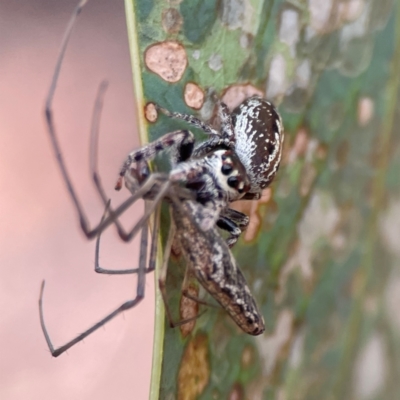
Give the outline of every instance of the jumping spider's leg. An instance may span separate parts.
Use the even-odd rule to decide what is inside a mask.
[[[155,268],[155,264],[157,249],[159,228],[160,210],[160,205],[156,210],[153,224],[151,244],[150,255],[148,266],[145,271],[147,273],[153,271]],[[100,243],[101,231],[97,237],[96,243],[95,256],[95,272],[103,274],[117,275],[126,274],[139,273],[139,268],[132,269],[118,270],[114,270],[106,269],[102,268],[99,264]],[[147,248],[145,249],[140,249],[140,254],[147,252]],[[104,219],[107,213],[109,207],[107,207],[104,214],[102,218]],[[145,202],[145,209],[149,206],[148,202]],[[142,230],[146,228],[147,224],[143,224]]]
[[[204,156],[217,148],[222,146],[228,148],[235,149],[236,139],[232,121],[232,117],[226,104],[221,101],[218,104],[218,116],[220,120],[220,131],[215,136],[211,136],[208,140],[202,142],[196,146],[193,152],[193,156],[199,158]]]
[[[235,245],[242,231],[235,222],[228,218],[222,215],[221,214],[217,222],[217,226],[221,229],[227,231],[230,235],[226,240],[227,245],[231,248]]]
[[[170,112],[169,110],[165,109],[154,103],[155,107],[156,107],[157,111],[159,111],[170,118],[183,120],[184,121],[208,134],[215,135],[219,136],[221,134],[219,132],[209,125],[197,118],[192,115],[187,114],[183,114],[176,112]]]
[[[136,293],[136,297],[132,300],[126,302],[88,329],[64,345],[57,348],[54,348],[49,335],[44,321],[43,306],[43,298],[45,281],[42,282],[39,300],[39,310],[41,327],[51,354],[56,357],[63,353],[76,344],[104,325],[109,321],[121,313],[135,306],[144,298],[145,290],[146,263],[147,259],[147,252],[148,228],[147,225],[143,227],[141,237],[141,251],[139,261],[138,275]]]
[[[226,240],[226,242],[230,248],[235,245],[240,235],[247,227],[250,221],[249,217],[245,214],[230,208],[226,208],[221,211],[219,220],[217,222],[217,226],[221,229],[228,231],[230,235]]]
[[[126,172],[134,162],[149,161],[153,159],[156,155],[165,150],[175,146],[179,148],[179,154],[183,159],[187,159],[191,156],[194,144],[194,136],[189,130],[179,130],[177,131],[171,132],[164,135],[160,138],[138,149],[131,152],[128,156],[121,169],[119,174],[120,176],[115,187],[116,190],[120,190],[122,186],[122,182]],[[177,162],[184,161],[182,160],[177,160]]]
[[[234,148],[236,141],[236,139],[232,119],[231,114],[228,107],[224,102],[220,101],[218,105],[218,116],[220,120],[221,127],[220,128],[221,132],[221,136],[229,141],[229,147]]]
[[[239,200],[259,200],[261,197],[262,193],[260,192],[258,193],[247,193]]]
[[[228,218],[234,222],[235,222],[238,227],[243,231],[246,229],[250,221],[250,218],[245,214],[234,209],[230,208],[227,208],[223,210],[222,215]]]
[[[195,147],[193,151],[193,156],[197,158],[200,158],[204,156],[217,148],[222,146],[227,147],[229,147],[230,143],[229,139],[222,138],[222,137],[218,135],[219,136],[214,136],[210,137],[207,141],[202,142]]]

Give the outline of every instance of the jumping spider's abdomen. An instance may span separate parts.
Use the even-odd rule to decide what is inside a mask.
[[[284,137],[284,131],[281,118],[274,106],[265,99],[256,96],[247,99],[236,108],[232,113],[232,121],[236,138],[235,150],[241,161],[245,167],[251,181],[251,186],[250,193],[258,193],[270,184],[274,178],[279,167]]]

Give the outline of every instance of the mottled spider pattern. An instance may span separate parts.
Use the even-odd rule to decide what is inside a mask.
[[[189,278],[192,274],[198,281],[226,311],[239,327],[245,332],[252,335],[258,335],[264,332],[265,328],[264,321],[245,279],[236,262],[227,244],[220,235],[214,224],[210,225],[206,230],[202,222],[208,218],[209,208],[189,197],[186,190],[174,183],[170,187],[165,197],[170,203],[172,225],[166,245],[164,262],[160,275],[159,284],[166,308],[168,318],[172,327],[181,323],[174,323],[168,305],[165,283],[167,275],[168,262],[172,241],[178,245],[186,261],[186,273],[182,288],[183,295],[188,295]],[[139,168],[125,172],[125,185],[133,194],[146,182],[146,178],[152,176],[146,166],[146,162],[141,162]],[[155,182],[154,186],[162,186],[163,182],[170,179],[167,175],[158,174],[159,182]]]
[[[217,130],[194,116],[172,112],[155,105],[158,110],[169,117],[183,120],[209,134],[209,139],[195,146],[194,135],[189,131],[183,130],[169,133],[157,140],[129,154],[121,170],[117,188],[121,188],[121,180],[132,163],[151,159],[161,152],[171,148],[171,160],[173,167],[170,176],[172,180],[179,179],[196,192],[196,199],[203,204],[213,201],[215,220],[220,228],[231,232],[227,242],[231,248],[236,242],[241,233],[248,225],[250,219],[243,214],[229,208],[229,203],[241,199],[258,199],[262,190],[272,182],[279,167],[284,137],[282,121],[274,106],[262,97],[253,96],[242,103],[231,113],[223,102],[218,103],[218,115],[221,129]],[[231,164],[223,161],[210,163],[208,159],[221,156],[223,150],[230,151],[228,159],[236,158],[237,170],[232,170]],[[225,175],[231,175],[225,184]]]
[[[176,228],[175,237],[187,262],[187,267],[194,275],[200,283],[220,304],[243,331],[252,335],[258,335],[264,332],[265,328],[264,321],[246,281],[226,243],[221,237],[215,226],[206,231],[200,227],[205,208],[197,202],[190,200],[181,201],[172,197],[172,217]]]

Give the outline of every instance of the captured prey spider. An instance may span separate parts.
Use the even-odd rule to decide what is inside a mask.
[[[135,198],[138,191],[146,198],[153,198],[155,193],[163,193],[164,197],[170,202],[172,224],[167,241],[162,268],[160,274],[159,285],[169,322],[172,327],[178,326],[196,319],[200,315],[174,323],[169,309],[165,284],[167,276],[168,263],[172,242],[175,238],[185,258],[187,265],[184,280],[182,284],[182,294],[195,301],[203,302],[190,295],[188,289],[189,280],[194,276],[198,281],[227,312],[237,325],[246,333],[253,335],[263,334],[265,327],[264,320],[260,312],[243,275],[238,266],[226,242],[220,235],[214,223],[205,227],[203,223],[208,217],[207,204],[203,205],[194,199],[192,193],[177,182],[171,182],[168,174],[156,173],[150,173],[147,162],[138,162],[138,169],[130,168],[124,175],[126,186]],[[43,315],[42,302],[44,286],[43,282],[39,301],[41,326],[47,343],[52,355],[56,357],[64,352],[105,324],[120,313],[133,307],[143,299],[145,290],[145,274],[154,270],[157,250],[157,237],[159,229],[159,214],[161,205],[159,201],[154,222],[149,262],[147,265],[148,225],[145,220],[142,226],[139,268],[121,271],[103,269],[99,267],[99,257],[100,233],[97,238],[96,249],[96,271],[103,273],[138,273],[136,296],[133,300],[127,301],[100,321],[61,347],[54,348],[46,328]],[[106,215],[109,207],[109,202],[106,208]],[[168,188],[162,192],[161,187]],[[147,208],[149,201],[145,202]]]
[[[246,333],[257,336],[265,331],[264,320],[260,312],[243,275],[238,266],[226,242],[220,235],[214,224],[204,227],[202,222],[208,218],[208,204],[204,205],[187,195],[182,197],[182,188],[175,183],[170,188],[165,197],[170,201],[171,218],[172,226],[170,230],[164,254],[164,259],[159,280],[159,284],[169,321],[171,326],[177,326],[190,320],[174,323],[168,306],[165,285],[170,252],[173,240],[179,246],[187,263],[185,275],[182,286],[182,294],[194,300],[199,300],[188,294],[188,285],[191,275],[195,277],[199,282],[227,312],[237,325]],[[151,175],[146,162],[139,162],[137,170],[133,168],[124,175],[126,187],[133,195]],[[159,174],[161,183],[164,178]]]

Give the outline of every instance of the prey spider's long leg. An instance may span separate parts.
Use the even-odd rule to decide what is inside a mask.
[[[138,304],[144,297],[145,291],[145,280],[146,272],[147,252],[148,230],[147,224],[142,228],[141,241],[141,249],[139,263],[138,275],[136,291],[136,296],[135,298],[124,303],[104,318],[82,333],[62,346],[55,348],[53,345],[49,335],[44,321],[43,308],[43,298],[45,283],[45,281],[42,282],[39,300],[39,310],[41,327],[51,354],[56,357],[66,351],[77,343],[81,341],[95,331],[122,312],[131,308]]]
[[[200,304],[210,307],[216,307],[216,305],[208,302],[197,297],[189,293],[190,283],[190,281],[194,278],[195,278],[194,274],[191,268],[187,267],[185,273],[184,279],[183,281],[181,290],[183,295],[189,299],[194,301]]]
[[[160,206],[158,206],[155,213],[153,224],[151,243],[149,262],[148,266],[145,271],[147,273],[153,271],[155,268],[157,249],[159,228],[160,210]],[[105,268],[100,267],[99,263],[100,243],[101,233],[100,231],[96,239],[95,260],[95,272],[103,274],[117,275],[126,274],[139,273],[140,268],[117,270],[103,269]],[[102,219],[104,219],[108,210],[108,206],[103,215]],[[140,254],[145,251],[147,252],[147,248],[145,249],[140,249]],[[145,229],[146,225],[145,223],[141,229]],[[148,202],[146,200],[146,208]]]
[[[159,205],[168,192],[171,184],[168,180],[161,185],[159,192],[152,202],[148,209],[141,218],[129,232],[124,236],[124,240],[127,241],[131,240],[148,220],[150,216]],[[138,191],[142,191],[143,187],[148,185],[148,182],[153,180],[157,174],[152,174]],[[149,190],[145,190],[147,191],[141,192],[145,194],[149,192]],[[132,196],[136,196],[136,192],[135,194]]]
[[[108,214],[109,214],[103,221],[98,224],[98,226],[91,231],[91,237],[96,236],[114,222],[116,218],[122,214],[126,210],[135,202],[139,199],[142,199],[151,189],[155,183],[157,183],[161,175],[162,174],[153,173],[146,181],[132,196],[125,201],[115,210],[109,209]],[[122,237],[123,241],[128,241],[132,239],[142,227],[143,225],[154,211],[160,201],[161,201],[168,191],[170,187],[170,182],[167,180],[161,184],[159,192],[155,198],[154,201],[148,209],[127,235]]]
[[[168,319],[171,326],[173,326],[173,322],[172,315],[170,309],[168,305],[168,300],[166,290],[166,283],[168,267],[171,249],[175,234],[175,226],[172,219],[171,224],[166,244],[164,249],[163,262],[160,272],[159,281],[159,286],[161,294],[163,299],[166,315]]]
[[[77,18],[81,11],[87,0],[83,0],[77,6],[70,20],[62,42],[60,53],[57,60],[54,74],[46,101],[45,112],[48,130],[55,155],[64,180],[67,186],[68,191],[77,211],[80,221],[81,227],[85,235],[89,238],[93,238],[112,223],[114,223],[116,218],[138,199],[143,197],[143,193],[147,193],[147,185],[140,190],[115,210],[109,209],[109,216],[102,221],[99,225],[92,229],[90,226],[73,186],[64,161],[58,141],[54,124],[52,105],[54,95],[67,45]],[[131,239],[136,233],[138,229],[125,235],[119,230],[120,238],[127,241]],[[99,97],[100,101],[105,89],[105,83],[100,88],[100,92]],[[104,201],[105,205],[107,201],[105,197]]]
[[[146,271],[146,272],[150,272],[154,270],[155,270],[157,258],[157,252],[159,236],[160,227],[161,209],[161,204],[159,204],[154,215],[153,227],[152,232],[151,245],[149,259],[148,267]]]
[[[99,87],[93,111],[91,128],[90,143],[90,172],[96,188],[107,210],[109,209],[108,198],[101,182],[100,175],[98,171],[98,152],[99,132],[100,122],[104,100],[105,93],[108,86],[107,82],[103,80]],[[117,228],[120,238],[126,238],[127,234],[117,218],[113,221]],[[98,255],[97,248],[98,250],[98,244],[96,244],[96,255]],[[100,239],[100,235],[98,235],[97,242],[99,243]],[[99,273],[106,273],[104,272],[100,272],[101,268],[100,267]],[[105,215],[104,213],[103,220],[104,219]]]
[[[70,37],[78,16],[88,0],[82,0],[78,4],[73,13],[69,22],[63,38],[53,77],[47,97],[45,105],[45,114],[48,130],[52,145],[61,173],[66,184],[68,191],[78,213],[82,230],[88,238],[93,238],[96,234],[99,228],[91,229],[85,215],[82,207],[73,186],[64,161],[56,133],[53,117],[52,103],[60,72],[62,63]]]

